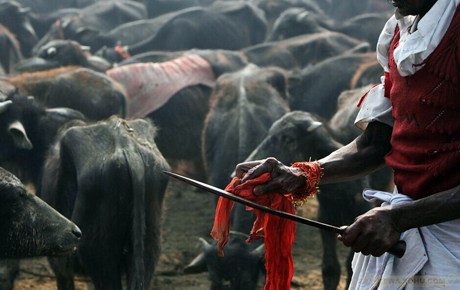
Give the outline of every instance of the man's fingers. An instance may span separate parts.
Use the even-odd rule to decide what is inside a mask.
[[[260,160],[256,160],[254,161],[250,161],[238,164],[235,171],[236,175],[236,177],[241,178],[242,178],[244,174],[254,167],[262,163],[262,161]]]
[[[256,178],[266,172],[270,172],[271,171],[271,167],[268,163],[264,162],[260,164],[253,167],[248,170],[246,174],[241,180],[242,183],[246,181],[247,180]]]

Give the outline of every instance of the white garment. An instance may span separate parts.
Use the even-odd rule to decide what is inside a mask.
[[[405,241],[407,245],[405,255],[401,258],[397,258],[387,253],[380,257],[366,256],[360,253],[355,254],[352,262],[353,274],[349,290],[364,290],[377,289],[381,290],[414,289],[447,289],[456,290],[460,289],[460,231],[460,219],[447,222],[408,230],[401,235],[401,239]],[[394,193],[366,190],[363,194],[364,198],[369,201],[377,199],[383,201],[382,206],[406,203],[411,201],[411,197],[398,193],[396,188]],[[460,192],[460,185],[447,191]]]
[[[444,36],[452,20],[460,0],[438,0],[430,10],[420,19],[414,16],[401,16],[397,9],[394,15],[388,20],[381,33],[377,45],[377,58],[385,72],[389,72],[388,63],[388,51],[393,38],[396,25],[400,27],[400,40],[398,48],[395,49],[394,54],[395,61],[399,72],[401,76],[411,76],[424,66],[415,66],[421,63],[434,51]],[[382,77],[382,83],[372,89],[362,103],[360,111],[355,120],[355,124],[358,128],[364,129],[370,121],[379,121],[392,126],[393,122],[391,114],[391,105],[388,99],[384,97],[384,77]]]

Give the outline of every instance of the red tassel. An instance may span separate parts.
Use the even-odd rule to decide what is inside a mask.
[[[264,231],[264,237],[266,266],[266,279],[265,290],[279,290],[290,289],[290,285],[294,271],[292,256],[292,246],[295,236],[295,222],[254,209],[256,219],[247,242],[261,238],[261,232]],[[271,179],[268,172],[255,179],[248,181],[242,184],[235,185],[239,179],[234,177],[225,190],[262,205],[293,214],[295,212],[294,207],[287,195],[285,196],[278,193],[274,193],[257,196],[253,194],[253,188],[257,185],[265,183]],[[223,255],[223,249],[228,241],[230,222],[230,212],[233,206],[233,202],[227,199],[220,197],[217,205],[215,219],[213,228],[211,232],[211,236],[218,241],[218,251],[219,255]],[[254,210],[248,207],[247,210]]]

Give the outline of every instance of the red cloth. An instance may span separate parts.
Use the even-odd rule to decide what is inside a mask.
[[[386,78],[385,89],[391,102],[393,110],[394,124],[391,142],[392,149],[385,158],[386,163],[394,170],[394,181],[399,191],[410,196],[414,199],[419,199],[429,195],[449,189],[460,184],[460,172],[458,165],[460,161],[460,124],[459,120],[460,108],[459,90],[460,84],[458,67],[460,66],[460,7],[459,7],[444,37],[438,46],[424,62],[424,66],[412,76],[404,77],[399,75],[393,55],[395,49],[399,43],[399,31],[397,29],[389,51],[389,63],[390,73]]]
[[[262,230],[264,234],[265,254],[266,263],[265,265],[267,273],[266,276],[265,290],[277,290],[290,289],[290,285],[294,271],[292,256],[292,245],[294,241],[296,222],[254,209],[248,207],[247,210],[254,210],[256,215],[256,219],[247,242],[250,242],[261,237]],[[257,185],[268,182],[271,178],[268,172],[257,178],[235,186],[235,183],[240,179],[234,178],[225,189],[227,191],[262,205],[293,214],[295,212],[294,207],[290,200],[285,196],[278,193],[273,193],[259,196],[253,195],[253,188]],[[230,215],[234,202],[226,198],[220,197],[217,205],[215,219],[213,228],[211,232],[211,236],[218,241],[218,255],[223,256],[223,249],[228,241],[230,224]]]

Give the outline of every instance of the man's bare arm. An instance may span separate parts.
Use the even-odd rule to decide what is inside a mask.
[[[318,161],[323,169],[323,177],[320,182],[323,184],[347,181],[361,177],[366,175],[384,165],[384,156],[388,153],[391,148],[390,141],[392,131],[392,127],[379,122],[371,122],[364,132],[352,142]]]

